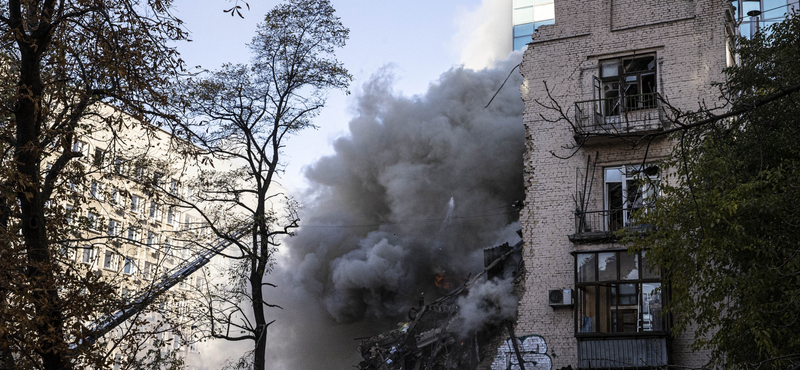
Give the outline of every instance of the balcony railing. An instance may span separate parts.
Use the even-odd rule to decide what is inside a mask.
[[[641,338],[607,338],[585,339],[578,341],[578,369],[627,369],[666,367],[669,363],[669,354],[666,337],[645,337]]]
[[[664,111],[661,96],[657,93],[642,94],[575,102],[575,125],[576,135],[584,136],[599,135],[621,135],[660,130],[664,128]]]
[[[595,211],[575,212],[575,233],[569,237],[575,241],[611,238],[613,233],[626,228],[633,229],[640,229],[647,226],[637,222],[633,217],[634,212],[641,208],[627,208],[623,209],[616,209]]]

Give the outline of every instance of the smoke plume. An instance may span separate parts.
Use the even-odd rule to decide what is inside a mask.
[[[519,94],[520,76],[516,71],[488,107],[484,108],[520,59],[519,53],[499,64],[497,68],[478,71],[458,67],[443,73],[423,95],[408,97],[392,91],[393,77],[389,69],[380,70],[356,92],[349,135],[334,141],[335,155],[324,157],[305,171],[311,187],[300,199],[305,206],[298,235],[287,240],[286,251],[271,278],[281,289],[264,291],[286,310],[278,312],[277,322],[270,329],[268,351],[277,368],[327,368],[338,359],[357,362],[354,337],[374,335],[406,320],[409,307],[416,305],[421,293],[428,302],[448,291],[435,285],[436,280],[460,283],[471,274],[483,269],[482,249],[517,239],[517,214],[512,204],[523,197],[522,163],[525,135],[522,123],[523,106]],[[308,352],[312,351],[321,359],[312,359]]]
[[[498,62],[506,58],[509,52],[513,49],[512,16],[512,0],[482,0],[478,7],[457,17],[459,32],[453,37],[453,44],[458,45],[461,55],[461,61],[467,68],[478,69],[496,67]]]
[[[513,293],[512,279],[499,280],[495,279],[476,284],[470,288],[469,293],[465,296],[459,297],[457,304],[459,308],[459,319],[457,327],[461,336],[466,337],[480,330],[486,325],[496,325],[515,318],[518,300]]]

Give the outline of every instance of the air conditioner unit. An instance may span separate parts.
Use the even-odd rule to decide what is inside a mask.
[[[569,307],[573,305],[572,289],[556,289],[554,290],[548,290],[548,302],[551,307]]]

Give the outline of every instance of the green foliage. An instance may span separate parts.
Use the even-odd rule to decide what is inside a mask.
[[[646,235],[628,235],[633,249],[649,250],[648,257],[664,268],[671,299],[667,308],[675,317],[674,334],[695,331],[694,349],[711,349],[710,365],[732,369],[767,368],[790,368],[800,364],[800,209],[800,150],[797,144],[800,133],[800,93],[796,92],[755,108],[754,103],[769,95],[800,85],[800,17],[792,17],[749,40],[739,39],[740,65],[726,69],[727,81],[721,85],[723,99],[731,110],[747,108],[747,112],[728,120],[719,120],[673,134],[674,152],[664,164],[669,174],[661,186],[662,195],[653,208],[641,213],[642,222],[652,226]],[[675,124],[690,124],[713,116],[709,109],[687,115],[693,119]]]

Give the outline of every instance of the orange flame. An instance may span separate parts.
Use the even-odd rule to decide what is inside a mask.
[[[435,285],[440,288],[445,289],[449,289],[450,287],[450,282],[448,277],[445,273],[441,273],[436,275],[435,280]]]

